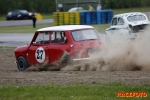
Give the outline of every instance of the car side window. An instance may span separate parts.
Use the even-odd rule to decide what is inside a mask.
[[[66,43],[67,42],[67,38],[66,37],[65,32],[52,32],[51,37],[51,43],[57,43],[55,44]]]
[[[124,25],[124,21],[120,16],[118,19],[118,25]]]
[[[112,26],[117,25],[117,18],[113,18],[112,22],[111,26],[112,24]]]
[[[20,11],[16,11],[17,16],[18,15],[21,14]]]
[[[35,41],[33,41],[37,43],[35,44],[48,44],[49,42],[49,32],[39,32]]]
[[[12,11],[12,16],[17,16],[17,12],[16,11]]]

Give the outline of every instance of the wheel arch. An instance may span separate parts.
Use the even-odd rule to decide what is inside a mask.
[[[59,61],[64,57],[69,56],[70,58],[71,59],[72,59],[68,52],[64,52],[61,56],[60,54]]]
[[[28,61],[24,55],[18,55],[16,60],[18,60],[18,58],[22,56],[23,57],[24,57],[29,66],[30,66],[28,62]]]

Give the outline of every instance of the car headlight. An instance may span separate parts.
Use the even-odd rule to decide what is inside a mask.
[[[27,14],[30,16],[32,16],[32,13]]]

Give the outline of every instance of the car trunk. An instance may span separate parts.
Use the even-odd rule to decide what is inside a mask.
[[[82,57],[89,57],[89,52],[91,54],[99,51],[99,47],[100,43],[98,40],[89,40],[85,41],[80,41],[79,43],[81,44],[83,52],[82,53]]]

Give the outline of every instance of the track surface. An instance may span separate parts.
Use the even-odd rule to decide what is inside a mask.
[[[32,20],[14,20],[12,21],[0,21],[0,27],[9,26],[14,26],[27,25],[32,25],[33,24]],[[43,19],[45,20],[37,21],[36,24],[52,24],[53,23],[53,19]]]
[[[32,39],[34,34],[33,33],[23,34],[22,34],[18,33],[20,34],[0,34],[0,46],[4,46],[17,47],[29,44],[30,43]]]
[[[0,48],[0,81],[0,85],[45,85],[49,84],[60,85],[69,85],[82,84],[97,85],[101,83],[105,83],[109,84],[111,82],[121,82],[126,84],[137,85],[149,84],[150,82],[150,72],[148,71],[115,71],[111,72],[91,71],[50,71],[52,70],[45,71],[41,71],[36,67],[31,67],[25,71],[23,72],[18,72],[16,64],[15,65],[14,49],[19,46],[25,45],[30,42],[33,36],[33,34],[12,34],[14,35],[8,34],[0,34],[0,46],[10,46],[14,48]],[[32,21],[30,20],[28,21],[20,21],[16,22],[15,20],[15,25],[32,25]],[[14,27],[14,23],[13,21],[9,21],[7,22],[0,22],[0,27],[3,26],[8,26],[13,25]],[[50,21],[46,20],[45,19],[44,25],[47,21],[47,23],[51,23],[53,20]],[[38,23],[37,21],[37,24],[41,24],[43,23]]]
[[[51,71],[49,70],[45,71],[41,71],[36,67],[31,67],[25,71],[23,72],[18,72],[16,64],[14,63],[15,61],[14,53],[13,52],[15,48],[0,48],[0,81],[0,85],[45,85],[49,84],[60,85],[71,85],[80,84],[97,85],[101,83],[105,83],[109,84],[111,82],[121,82],[126,84],[137,85],[149,84],[150,80],[150,72],[146,71],[145,72],[141,71],[116,71],[110,72],[92,71]]]

